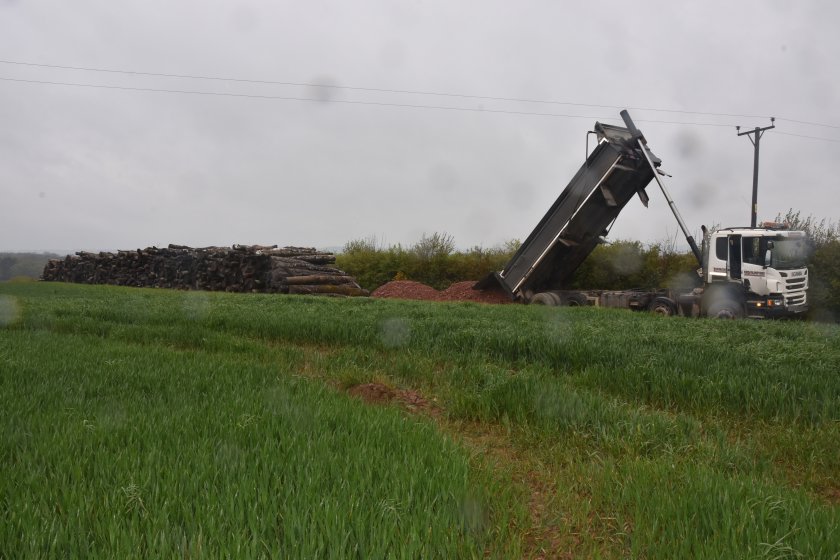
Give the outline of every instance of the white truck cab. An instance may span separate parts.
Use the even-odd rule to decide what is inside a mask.
[[[702,276],[704,284],[704,307],[707,314],[714,316],[739,316],[768,317],[797,316],[807,311],[808,270],[806,265],[809,254],[809,247],[805,232],[789,230],[784,224],[766,222],[755,228],[727,228],[705,233],[704,238]]]

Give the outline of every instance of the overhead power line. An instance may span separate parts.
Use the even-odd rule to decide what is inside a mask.
[[[615,117],[599,117],[595,116],[537,112],[494,109],[482,107],[461,107],[433,105],[353,100],[325,99],[306,97],[265,95],[255,94],[152,88],[83,83],[79,83],[24,79],[0,77],[0,81],[74,87],[173,94],[202,95],[209,96],[289,101],[359,105],[437,110],[535,116],[565,118],[580,118],[592,120],[616,121]],[[637,119],[639,122],[718,127],[731,127],[727,124],[686,122],[644,119]]]
[[[604,118],[578,115],[502,110],[497,109],[461,107],[398,103],[351,100],[326,99],[306,97],[267,95],[239,93],[168,89],[109,85],[99,84],[63,82],[54,81],[34,80],[0,77],[0,80],[33,84],[52,85],[130,91],[213,96],[224,97],[260,99],[270,100],[330,103],[428,109],[497,113],[523,115],[595,119]]]
[[[803,138],[816,140],[835,143],[840,143],[840,139],[835,139],[805,135],[784,132],[776,130],[773,135],[782,135]]]
[[[776,120],[806,125],[821,127],[835,129],[840,129],[840,126],[836,125],[806,121],[798,120],[783,118],[777,118]]]
[[[129,75],[241,83],[319,88],[380,93],[433,96],[454,98],[526,103],[608,109],[627,109],[637,111],[661,112],[679,114],[734,118],[748,118],[765,119],[770,117],[763,115],[751,115],[732,113],[720,113],[648,107],[630,107],[601,104],[592,104],[564,101],[465,94],[459,93],[396,89],[349,86],[332,84],[236,78],[228,77],[165,73],[64,65],[44,64],[21,61],[0,60],[2,64],[67,70]],[[817,124],[801,121],[790,121],[805,124]]]
[[[393,94],[433,96],[451,98],[552,105],[606,109],[621,109],[713,117],[763,119],[768,117],[761,115],[710,112],[646,107],[631,107],[603,104],[593,104],[565,101],[480,95],[444,92],[350,86],[312,82],[301,82],[168,73],[37,63],[25,61],[0,60],[0,64],[65,70],[127,75],[266,85],[276,85]],[[461,110],[466,111],[574,118],[593,118],[575,115],[522,111],[497,110],[482,108],[463,108],[416,104],[313,99],[309,98],[274,96],[254,94],[235,94],[186,90],[174,90],[92,84],[78,84],[45,80],[30,80],[7,78],[0,78],[6,81],[14,81],[83,87],[97,87],[105,89],[116,89],[233,97],[244,97],[298,101],[313,101],[448,110]],[[777,117],[776,120],[805,125],[840,130],[840,125]],[[639,119],[641,122],[722,127],[731,126],[722,124]],[[837,142],[833,139],[779,132],[791,136]]]

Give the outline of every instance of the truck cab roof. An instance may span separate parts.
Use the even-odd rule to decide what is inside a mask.
[[[793,237],[802,237],[806,234],[802,231],[778,227],[759,227],[753,228],[744,226],[742,227],[732,227],[722,228],[712,231],[711,234],[721,233],[724,232],[728,235],[740,235],[747,236],[751,235],[766,236]]]

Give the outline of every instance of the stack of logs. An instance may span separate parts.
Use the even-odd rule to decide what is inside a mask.
[[[167,249],[154,247],[114,253],[99,253],[79,252],[64,259],[50,260],[45,267],[42,279],[49,281],[215,291],[365,296],[369,293],[360,287],[353,277],[329,265],[335,263],[335,256],[312,248],[265,246],[246,246],[193,248],[170,244]]]

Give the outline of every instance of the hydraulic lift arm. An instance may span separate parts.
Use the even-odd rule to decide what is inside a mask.
[[[701,253],[693,237],[689,232],[674,202],[660,177],[660,172],[654,165],[649,152],[650,152],[643,134],[637,129],[630,116],[627,110],[622,110],[620,114],[630,132],[637,141],[640,148],[652,170],[655,178],[673,213],[693,253],[697,260],[699,266],[702,266],[702,260]]]

